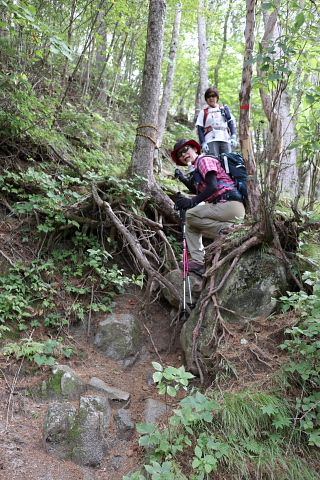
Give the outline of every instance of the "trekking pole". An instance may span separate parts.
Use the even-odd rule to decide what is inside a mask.
[[[187,320],[186,297],[186,282],[188,281],[189,296],[190,302],[190,309],[193,309],[195,306],[192,301],[192,297],[190,277],[189,269],[188,264],[188,254],[186,238],[186,210],[181,209],[180,212],[180,218],[182,227],[183,241],[183,301],[182,320]]]

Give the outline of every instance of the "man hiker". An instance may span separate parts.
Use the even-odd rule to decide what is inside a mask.
[[[170,155],[177,166],[190,166],[192,170],[187,178],[179,169],[175,169],[175,176],[196,196],[189,198],[179,195],[174,207],[179,210],[187,210],[186,215],[186,238],[190,259],[188,263],[189,271],[201,275],[205,273],[204,258],[204,249],[202,241],[202,235],[208,238],[215,238],[221,235],[229,233],[234,226],[233,221],[245,215],[245,210],[241,195],[237,189],[235,181],[231,179],[222,166],[218,158],[207,156],[200,156],[201,146],[196,141],[183,138],[176,143]]]

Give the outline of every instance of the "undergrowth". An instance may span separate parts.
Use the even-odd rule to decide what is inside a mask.
[[[312,293],[289,293],[283,297],[284,309],[293,308],[297,310],[297,324],[286,331],[288,337],[280,347],[288,351],[289,358],[280,375],[285,377],[286,386],[300,391],[300,396],[294,400],[290,395],[279,397],[273,394],[247,391],[238,393],[208,390],[205,395],[194,388],[189,388],[189,380],[194,376],[181,368],[169,367],[165,369],[158,363],[152,363],[156,371],[153,376],[160,394],[164,394],[169,412],[168,396],[175,397],[181,387],[190,393],[178,403],[178,407],[168,413],[165,427],[144,423],[136,425],[140,436],[140,446],[145,447],[145,460],[139,470],[125,476],[123,480],[205,480],[209,479],[230,480],[315,480],[320,477],[317,468],[319,462],[320,430],[319,352],[320,298],[320,271],[304,273],[303,279],[312,289]]]

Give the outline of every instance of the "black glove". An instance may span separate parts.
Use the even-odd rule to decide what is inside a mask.
[[[183,210],[191,208],[196,205],[194,199],[190,199],[185,197],[181,197],[181,196],[176,200],[175,205],[175,209],[178,210]]]
[[[175,173],[174,174],[175,178],[180,180],[181,181],[182,181],[187,178],[185,176],[180,169],[175,169]]]

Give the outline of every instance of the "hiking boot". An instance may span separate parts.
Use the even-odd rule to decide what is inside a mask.
[[[203,264],[199,264],[195,262],[191,261],[188,261],[188,268],[189,272],[192,272],[197,274],[201,276],[205,273],[205,267]],[[183,269],[183,261],[179,262],[179,266],[182,270]]]
[[[233,232],[236,227],[236,225],[234,225],[230,227],[226,227],[220,230],[219,235],[219,236],[223,235],[227,235],[232,232]]]

